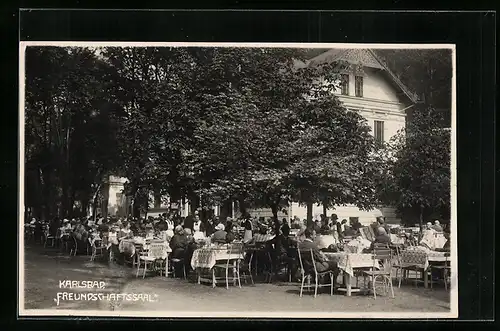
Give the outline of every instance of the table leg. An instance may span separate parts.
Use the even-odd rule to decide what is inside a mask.
[[[346,287],[346,296],[351,296],[351,292],[352,288],[351,281],[352,278],[351,275],[346,272],[344,272],[344,283]]]
[[[165,277],[168,278],[168,273],[169,261],[168,254],[166,255],[165,264]]]
[[[424,269],[424,287],[427,288],[428,288],[428,270]]]
[[[233,261],[233,286],[236,286],[237,281],[236,268],[236,261]]]

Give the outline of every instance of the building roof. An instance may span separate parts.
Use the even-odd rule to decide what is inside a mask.
[[[324,63],[329,63],[342,60],[352,64],[360,64],[365,67],[372,68],[384,71],[392,81],[405,95],[413,103],[418,103],[419,99],[417,95],[409,90],[405,85],[387,66],[372,49],[337,49],[331,49],[314,57],[308,61],[308,66],[318,65]]]

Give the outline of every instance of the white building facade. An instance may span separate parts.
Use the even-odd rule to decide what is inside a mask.
[[[403,84],[380,59],[373,50],[366,49],[331,49],[313,58],[305,64],[309,66],[329,62],[343,61],[350,66],[341,72],[341,87],[334,92],[347,109],[358,110],[368,123],[376,140],[387,143],[397,132],[406,126],[406,111],[416,103],[418,98],[407,89]],[[401,221],[396,217],[395,208],[381,206],[370,211],[363,211],[354,206],[347,206],[337,206],[333,209],[327,209],[327,217],[334,213],[341,219],[357,219],[362,224],[366,225],[372,223],[379,216],[385,216],[387,223],[397,223]],[[287,215],[279,215],[287,218],[296,216],[304,220],[307,216],[307,207],[293,202],[287,211]],[[324,210],[322,205],[313,205],[313,219],[319,218]],[[253,213],[260,216],[268,217],[272,215],[269,210],[260,210]]]

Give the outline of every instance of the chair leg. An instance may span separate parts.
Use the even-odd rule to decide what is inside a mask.
[[[226,282],[226,289],[229,289],[228,273],[228,268],[225,268],[225,276],[226,280],[225,278]]]
[[[143,278],[144,279],[146,274],[147,266],[147,261],[144,262]]]
[[[334,278],[333,274],[330,274],[331,284],[331,296],[333,296],[334,286]]]
[[[394,292],[392,281],[392,278],[390,282],[389,280],[390,291],[391,289],[391,295],[393,299],[395,297]]]
[[[375,300],[376,298],[376,284],[377,276],[374,276],[372,280],[372,288],[374,296]]]
[[[318,296],[317,295],[318,287],[318,276],[316,273],[315,278],[315,284],[314,297]]]
[[[240,289],[241,287],[241,282],[240,275],[239,266],[235,267],[237,268],[236,270],[238,285]]]
[[[215,268],[213,268],[212,271],[212,287],[215,288],[216,286],[216,281],[215,272]]]
[[[136,279],[138,277],[140,269],[140,264],[139,262],[137,266]]]
[[[302,277],[301,284],[300,295],[298,296],[302,297],[304,284],[305,280],[305,276],[303,274]]]

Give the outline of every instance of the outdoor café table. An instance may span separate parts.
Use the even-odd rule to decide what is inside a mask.
[[[328,260],[337,262],[339,269],[343,271],[343,275],[345,288],[347,296],[351,296],[351,293],[354,292],[352,288],[352,279],[354,276],[354,270],[361,268],[373,268],[374,264],[373,258],[373,254],[362,254],[356,253],[336,252],[338,253],[323,252],[324,255]],[[359,288],[354,291],[359,291]]]
[[[237,260],[242,258],[243,256],[237,253],[233,253],[229,254],[229,248],[226,246],[219,247],[207,247],[201,248],[194,250],[191,260],[191,266],[197,273],[198,285],[202,282],[212,282],[212,278],[202,276],[212,269],[218,261],[222,261],[233,260],[233,265],[235,265]],[[233,279],[234,282],[237,279]]]
[[[143,251],[147,251],[149,247],[145,238],[141,237],[135,237],[130,239],[122,239],[119,244],[119,249],[120,253],[124,254],[130,257],[135,257],[138,262],[139,256],[137,253],[138,249]],[[166,248],[166,254],[164,258],[166,261],[166,270],[168,270],[168,255],[171,251],[171,249],[167,242],[162,240],[158,240],[152,239],[151,242],[161,242],[165,244]]]
[[[401,253],[401,267],[410,266],[421,268],[424,272],[424,287],[428,288],[429,284],[428,275],[427,271],[431,263],[445,262],[449,253],[433,251],[425,247],[419,246],[414,247],[409,247]]]

